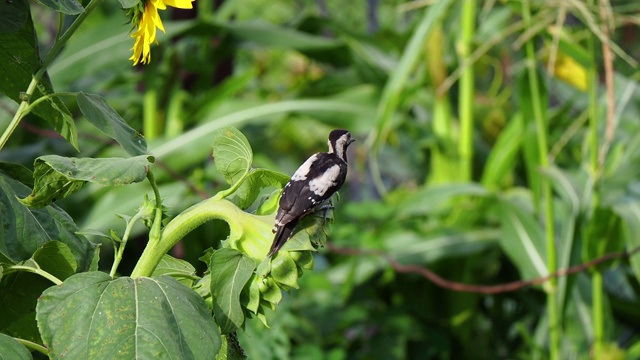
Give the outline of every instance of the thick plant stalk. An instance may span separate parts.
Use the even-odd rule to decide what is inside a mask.
[[[536,69],[536,58],[533,40],[529,40],[525,45],[526,58],[528,63],[527,72],[534,118],[536,126],[536,134],[540,167],[544,169],[549,167],[547,129],[545,116]],[[553,207],[553,198],[550,181],[547,177],[541,177],[541,186],[542,204],[540,208],[543,213],[545,230],[547,263],[547,269],[551,274],[557,270],[557,256],[556,252]],[[561,327],[559,316],[559,308],[556,299],[557,278],[551,278],[548,283],[547,292],[547,311],[549,322],[549,356],[551,360],[559,359]],[[531,18],[529,1],[523,1],[522,16],[527,29],[531,26]]]
[[[473,62],[467,61],[472,53],[471,49],[474,35],[477,2],[474,0],[466,0],[463,5],[462,12],[462,29],[461,38],[458,45],[459,64],[470,64],[462,69],[460,81],[459,114],[460,118],[460,138],[458,146],[458,150],[460,158],[460,177],[462,181],[471,181],[472,174],[473,152],[473,127],[474,81]]]
[[[163,230],[159,241],[149,242],[146,247],[132,272],[131,277],[135,278],[143,276],[150,276],[162,257],[180,240],[187,234],[199,226],[208,221],[214,219],[225,219],[229,216],[234,216],[227,211],[230,207],[224,207],[225,200],[220,200],[216,198],[210,198],[199,203],[193,206],[171,220]]]
[[[602,46],[607,94],[607,105],[605,138],[599,152],[598,130],[598,77],[596,63],[595,35],[592,34],[588,39],[588,49],[591,60],[588,79],[589,89],[589,104],[591,152],[591,161],[592,175],[596,180],[592,183],[597,184],[604,165],[607,151],[613,136],[615,125],[615,106],[613,82],[613,63],[611,49],[607,42],[603,41]],[[594,337],[592,346],[594,359],[601,359],[605,340],[604,335],[604,283],[603,274],[601,268],[595,268],[592,274],[592,308],[593,330]],[[606,0],[599,0],[599,6],[603,35],[608,38],[609,32],[607,10],[610,6]],[[598,193],[594,191],[594,209],[599,205]],[[591,0],[588,5],[595,6],[595,1]],[[596,241],[604,241],[599,239],[591,239],[591,242]],[[597,221],[596,218],[590,221]]]
[[[441,85],[447,76],[446,68],[444,59],[445,37],[442,24],[438,24],[426,41],[424,48],[428,71],[431,78],[432,85],[435,95],[434,100],[432,118],[433,116],[432,129],[437,139],[437,145],[432,148],[432,161],[428,177],[428,184],[442,184],[456,180],[459,173],[458,158],[455,147],[457,137],[455,136],[452,116],[448,96],[448,92],[439,93],[437,90]]]
[[[595,39],[593,33],[587,40],[587,49],[590,56],[591,63],[588,69],[588,91],[589,139],[590,147],[589,160],[591,175],[595,180],[592,184],[596,184],[601,172],[598,150],[599,149],[598,128],[598,77],[596,64]],[[597,266],[592,273],[592,282],[591,286],[592,296],[592,319],[593,333],[594,337],[592,346],[594,359],[600,359],[602,353],[604,324],[603,317],[603,280],[602,273]],[[593,208],[597,208],[599,201],[598,192],[594,191],[593,200]],[[591,0],[590,5],[595,6],[595,1]]]

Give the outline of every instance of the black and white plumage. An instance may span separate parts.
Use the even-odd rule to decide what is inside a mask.
[[[279,203],[279,208],[276,216],[274,229],[275,237],[267,257],[274,256],[291,236],[299,220],[313,210],[317,205],[331,197],[344,184],[347,173],[347,161],[346,152],[348,147],[355,139],[351,139],[351,134],[345,130],[334,130],[329,135],[328,144],[329,150],[325,153],[317,153],[308,158],[296,171],[284,188]]]

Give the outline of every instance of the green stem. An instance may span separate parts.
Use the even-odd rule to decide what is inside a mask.
[[[155,181],[155,179],[151,170],[149,170],[147,174],[148,179],[154,192],[155,199],[155,208],[154,219],[151,230],[149,234],[149,242],[156,243],[160,242],[162,234],[161,232],[163,215],[163,210],[162,201],[158,187]]]
[[[161,241],[154,243],[150,241],[142,254],[131,275],[134,278],[144,276],[150,276],[164,255],[187,234],[204,223],[213,219],[221,219],[231,223],[235,215],[234,211],[242,212],[243,211],[232,205],[226,200],[220,200],[217,196],[201,202],[184,211],[169,222],[162,231]]]
[[[587,39],[587,49],[590,59],[591,64],[587,70],[588,90],[589,140],[591,150],[589,159],[591,174],[594,178],[593,185],[597,184],[601,171],[598,156],[599,143],[598,138],[598,76],[596,62],[595,35],[591,34]],[[600,359],[602,356],[603,343],[604,337],[604,311],[603,296],[604,290],[602,273],[597,267],[592,274],[592,309],[594,341],[593,346],[593,359]],[[599,195],[597,191],[593,191],[593,206],[591,208],[596,209],[599,205]],[[596,6],[595,0],[591,0],[587,3],[591,6]],[[602,241],[599,239],[586,239],[590,241]],[[592,217],[590,221],[599,221]]]
[[[135,224],[142,216],[142,209],[132,217],[128,222],[123,235],[122,240],[118,247],[118,249],[114,257],[114,262],[111,269],[110,274],[111,278],[115,277],[116,272],[119,265],[122,259],[125,248],[132,229]]]
[[[66,15],[61,12],[60,11],[58,19],[58,23],[56,35],[56,40],[58,40],[59,39],[63,29],[65,16]]]
[[[594,334],[593,353],[593,359],[601,359],[603,347],[603,331],[604,327],[603,306],[603,277],[602,272],[597,269],[592,273],[592,310]]]
[[[591,63],[587,70],[588,90],[588,96],[589,102],[588,106],[589,122],[589,129],[590,157],[590,165],[592,176],[597,179],[599,173],[598,156],[598,121],[597,84],[598,84],[596,63],[595,44],[594,36],[592,33],[587,39],[587,50],[590,57]],[[588,2],[590,6],[595,6],[595,1],[592,0]]]
[[[536,55],[532,38],[525,45],[525,50],[528,63],[527,69],[533,110],[533,115],[535,120],[539,162],[542,169],[549,168],[547,129],[536,68]],[[557,257],[555,245],[555,237],[553,207],[553,198],[549,178],[542,176],[541,181],[541,190],[544,204],[541,208],[544,213],[547,263],[548,273],[555,273],[557,269]],[[553,277],[548,281],[547,296],[547,309],[549,321],[549,342],[550,360],[559,360],[560,332],[559,309],[556,299],[557,279]],[[522,3],[522,10],[523,18],[526,28],[530,28],[531,20],[529,1],[527,0]]]
[[[147,173],[147,178],[153,190],[155,198],[154,215],[153,222],[149,234],[149,241],[147,247],[153,246],[161,242],[161,230],[163,213],[161,197],[153,174],[150,169]],[[138,220],[143,217],[146,209],[147,198],[145,194],[145,204],[128,222],[121,242],[116,253],[110,274],[111,278],[115,276],[117,269],[122,258],[125,247],[133,227]]]
[[[60,52],[64,47],[69,39],[84,21],[91,12],[97,8],[103,0],[92,0],[85,9],[74,21],[63,35],[56,39],[51,49],[47,54],[44,59],[41,66],[33,76],[31,81],[25,93],[25,97],[21,102],[11,122],[0,138],[0,150],[7,144],[6,143],[19,124],[21,120],[27,113],[29,102],[34,94],[38,84],[46,72],[48,67],[55,59]]]
[[[0,150],[5,146],[9,138],[18,126],[21,120],[26,114],[25,112],[28,107],[29,103],[29,99],[31,95],[33,95],[38,83],[38,79],[34,76],[31,81],[29,85],[25,94],[25,99],[21,101],[21,102],[9,125],[5,130],[0,138]]]
[[[458,48],[460,64],[470,64],[462,69],[460,80],[459,114],[460,118],[460,141],[458,145],[460,160],[460,176],[463,181],[470,181],[472,174],[473,142],[473,126],[474,82],[474,74],[473,65],[469,58],[473,41],[476,22],[476,0],[465,0],[462,10],[462,30],[461,37]]]
[[[41,276],[49,280],[55,284],[57,285],[61,285],[62,281],[53,275],[44,270],[41,269],[28,266],[18,265],[13,265],[9,267],[9,269],[14,270],[23,271],[33,273]]]
[[[249,175],[250,171],[251,170],[247,170],[241,177],[241,178],[234,182],[234,184],[229,188],[225,190],[221,191],[218,192],[213,198],[217,200],[221,200],[234,193],[242,184],[245,178]]]
[[[31,341],[19,338],[14,338],[14,339],[22,344],[29,349],[31,349],[39,352],[43,354],[48,356],[49,352],[47,348],[41,345]]]

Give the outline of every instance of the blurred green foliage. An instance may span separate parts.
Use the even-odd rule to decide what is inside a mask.
[[[631,359],[640,358],[640,253],[616,259],[545,284],[488,294],[450,290],[412,271],[396,271],[386,259],[426,268],[453,283],[496,285],[542,277],[617,252],[640,248],[640,95],[637,65],[640,49],[637,29],[640,6],[636,1],[483,1],[470,11],[467,1],[409,2],[389,1],[195,0],[193,11],[163,11],[166,33],[160,33],[149,65],[131,67],[127,18],[117,2],[105,2],[86,21],[48,69],[48,78],[55,91],[100,93],[130,126],[145,136],[162,200],[172,216],[227,187],[226,179],[214,169],[210,146],[216,130],[229,124],[240,128],[252,145],[254,166],[290,174],[312,153],[326,149],[326,135],[334,128],[347,128],[359,139],[350,151],[349,178],[336,203],[329,247],[315,255],[315,268],[299,279],[300,289],[287,293],[276,311],[266,313],[271,329],[252,318],[238,334],[241,346],[251,359],[521,359],[572,358]],[[0,154],[0,159],[32,168],[36,157],[49,154],[78,157],[126,156],[123,150],[81,118],[87,113],[68,97],[55,97],[48,106],[65,106],[77,128],[77,149],[50,129],[72,137],[64,122],[36,112],[27,115]],[[107,189],[95,183],[55,203],[69,214],[80,229],[122,233],[126,226],[115,214],[131,214],[151,187],[144,183]],[[206,248],[218,248],[230,231],[223,221],[212,221],[190,233],[170,252],[202,272],[206,267],[199,259]],[[41,53],[52,46],[59,14],[37,3],[29,3]],[[145,245],[145,228],[135,226],[119,271],[129,275]],[[4,130],[18,108],[17,96],[0,97],[0,123]],[[105,241],[100,249],[101,269],[108,269],[114,253]],[[606,74],[603,43],[613,49],[612,73]],[[464,35],[464,16],[475,18],[475,27]],[[40,282],[23,291],[33,297],[43,291]],[[471,122],[463,125],[463,107],[471,107]],[[531,7],[530,24],[523,21],[523,4]],[[470,72],[471,86],[457,81]],[[1,294],[15,290],[3,281]],[[607,107],[614,106],[613,118],[607,116]],[[41,92],[51,91],[47,80]],[[550,188],[547,207],[544,188]]]

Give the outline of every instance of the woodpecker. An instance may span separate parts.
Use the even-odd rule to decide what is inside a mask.
[[[348,167],[346,154],[348,146],[355,140],[347,130],[334,130],[329,134],[328,145],[328,152],[315,154],[310,157],[298,168],[284,188],[279,203],[279,208],[275,220],[275,225],[273,231],[275,235],[268,257],[274,256],[291,236],[299,220],[312,211],[317,205],[331,197],[345,182]]]

